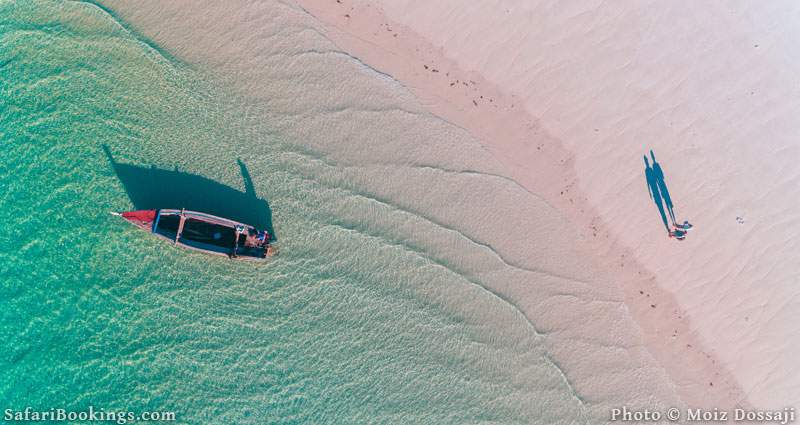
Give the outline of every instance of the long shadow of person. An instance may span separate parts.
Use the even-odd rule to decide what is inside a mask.
[[[668,233],[670,233],[670,228],[667,220],[667,216],[665,211],[655,170],[650,165],[647,156],[643,156],[646,168],[645,171],[645,175],[647,180],[648,190],[651,198],[655,203],[659,211],[663,223]]]
[[[121,163],[114,159],[108,147],[103,144],[102,148],[129,197],[135,209],[140,210],[150,209],[181,208],[203,212],[248,224],[267,231],[275,241],[275,233],[272,223],[272,211],[267,201],[258,197],[248,170],[242,160],[237,160],[244,182],[245,192],[201,176],[179,171]]]
[[[673,225],[675,225],[676,221],[673,209],[673,204],[666,184],[664,178],[664,174],[662,169],[660,165],[657,161],[652,150],[650,150],[650,154],[653,162],[652,167],[654,173],[654,177],[659,188],[662,197],[665,203],[671,219]]]

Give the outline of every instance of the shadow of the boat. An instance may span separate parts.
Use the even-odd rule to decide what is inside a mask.
[[[170,208],[191,210],[210,214],[249,224],[257,228],[267,230],[275,241],[276,237],[272,224],[272,213],[267,201],[256,196],[251,178],[246,166],[241,160],[237,160],[245,184],[245,193],[238,190],[202,176],[179,171],[121,163],[114,159],[108,147],[103,145],[103,150],[127,193],[136,210]]]

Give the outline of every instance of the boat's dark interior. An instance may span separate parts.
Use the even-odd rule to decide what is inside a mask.
[[[185,222],[181,237],[181,241],[187,241],[198,242],[225,248],[232,249],[234,245],[235,232],[233,228],[189,218]]]
[[[180,221],[180,215],[163,215],[158,218],[156,233],[157,233],[174,238],[177,233]]]
[[[179,243],[188,246],[203,250],[229,254],[234,246],[235,228],[194,218],[186,218]],[[155,232],[174,241],[180,225],[180,214],[165,214],[160,216]],[[246,256],[263,257],[264,248],[258,247],[249,247],[245,246],[247,235],[243,232],[239,237],[237,254]]]

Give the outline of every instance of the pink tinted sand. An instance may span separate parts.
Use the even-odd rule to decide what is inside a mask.
[[[614,278],[606,283],[623,288],[626,305],[640,326],[646,346],[664,368],[687,404],[724,408],[737,405],[780,408],[800,402],[800,375],[794,358],[800,351],[797,338],[798,308],[798,171],[791,164],[800,157],[796,134],[798,62],[787,50],[797,6],[772,4],[755,12],[740,4],[586,3],[518,2],[298,0],[305,10],[326,24],[326,34],[343,50],[403,83],[430,111],[472,132],[506,168],[508,175],[567,215]],[[654,149],[675,201],[678,220],[689,219],[696,225],[685,241],[670,240],[647,193],[642,156]]]

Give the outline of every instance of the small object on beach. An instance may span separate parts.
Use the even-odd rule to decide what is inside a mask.
[[[684,240],[687,232],[676,228],[676,229],[673,230],[669,232],[669,237],[674,237],[679,240]]]
[[[742,224],[744,224],[745,221],[743,217],[737,216],[736,219],[737,223]]]

